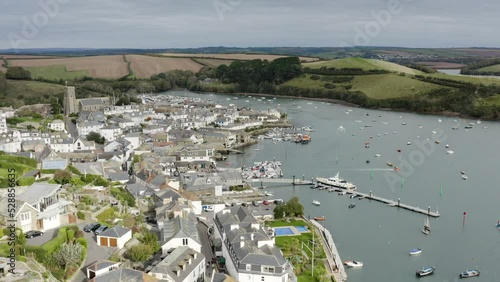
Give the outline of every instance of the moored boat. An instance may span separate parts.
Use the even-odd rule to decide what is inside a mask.
[[[417,255],[421,253],[422,252],[421,248],[415,248],[417,249],[413,249],[409,251],[409,255]]]
[[[429,217],[427,216],[424,226],[422,230],[422,232],[426,235],[428,235],[430,232],[430,226]]]
[[[463,180],[467,180],[468,178],[468,176],[464,174],[462,174],[462,178]]]
[[[355,207],[357,205],[353,203],[352,203],[348,206],[350,209]]]
[[[362,267],[363,265],[363,263],[359,261],[346,261],[343,263],[347,266],[352,267]]]
[[[416,276],[419,277],[421,277],[433,274],[435,270],[435,267],[431,266],[432,267],[425,267],[421,270],[417,270],[416,272]]]
[[[322,184],[339,188],[350,190],[356,190],[356,186],[353,184],[339,177],[339,173],[338,173],[333,177],[331,177],[327,179],[325,178],[316,178],[316,181]]]
[[[322,216],[318,217],[314,217],[312,218],[316,221],[325,221],[326,219],[326,217],[325,216]]]
[[[460,273],[459,277],[462,278],[466,278],[475,277],[480,275],[480,271],[478,270],[467,270],[465,271],[461,273]]]
[[[316,200],[313,200],[312,203],[313,205],[320,206],[320,202]]]

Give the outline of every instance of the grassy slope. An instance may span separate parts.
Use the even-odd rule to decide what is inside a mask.
[[[35,81],[25,81],[7,80],[7,88],[2,99],[7,103],[16,107],[23,106],[23,100],[19,99],[19,95],[23,95],[24,97],[31,96],[52,95],[64,92],[64,86],[60,85],[41,82]]]
[[[449,79],[459,81],[467,82],[475,84],[479,84],[490,85],[495,84],[500,85],[500,79],[496,78],[487,77],[473,76],[469,76],[449,75],[441,73],[436,73],[434,74],[425,74],[425,76],[429,76],[444,79]]]
[[[498,65],[494,65],[477,69],[477,71],[492,72],[500,72],[500,64],[496,64]]]
[[[310,75],[305,75],[298,77],[284,83],[284,85],[289,86],[300,87],[305,88],[324,89],[324,86],[327,82],[319,80],[314,80],[310,79]]]
[[[217,67],[221,65],[230,65],[235,60],[216,59],[197,58],[192,58],[192,60],[206,66],[213,67]]]
[[[338,68],[359,68],[365,70],[375,70],[380,69],[395,72],[402,72],[410,74],[421,74],[421,72],[413,69],[396,64],[384,61],[378,60],[358,58],[347,58],[345,59],[341,59],[326,61],[307,63],[303,64],[304,67],[308,67],[314,69],[323,67]]]
[[[483,99],[484,102],[489,105],[493,105],[500,106],[500,94],[493,96]]]
[[[424,82],[404,76],[393,74],[383,74],[379,75],[371,75],[357,76],[352,82],[353,90],[358,90],[364,93],[369,97],[377,99],[397,98],[398,97],[423,94],[435,89],[443,87],[435,84]]]
[[[64,65],[52,65],[54,66],[36,67],[28,67],[24,68],[31,72],[31,77],[34,79],[38,78],[42,78],[50,80],[57,80],[61,79],[66,80],[81,78],[89,74],[87,71],[70,71],[69,73]]]

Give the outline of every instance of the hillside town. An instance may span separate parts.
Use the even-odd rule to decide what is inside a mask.
[[[18,230],[16,241],[20,248],[15,250],[26,259],[16,261],[15,271],[11,272],[8,265],[8,251],[2,252],[4,258],[0,258],[0,275],[14,281],[118,281],[297,281],[292,266],[275,245],[273,230],[263,224],[264,220],[274,219],[273,208],[281,202],[267,201],[262,206],[262,195],[250,187],[240,168],[219,168],[217,160],[224,160],[229,153],[241,153],[240,148],[259,142],[253,132],[288,123],[284,114],[275,109],[264,111],[215,104],[202,98],[190,98],[166,95],[143,95],[128,105],[116,106],[112,97],[76,99],[75,87],[65,86],[64,107],[59,114],[49,105],[30,105],[19,109],[3,108],[0,115],[0,152],[3,187],[15,187],[15,215],[2,208],[0,218],[3,228],[0,250],[9,236],[5,228],[13,223]],[[12,202],[12,196],[4,189],[0,189],[2,206]],[[16,170],[15,186],[5,177],[11,168]],[[71,248],[79,241],[86,251]]]

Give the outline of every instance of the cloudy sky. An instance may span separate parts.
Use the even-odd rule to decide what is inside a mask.
[[[500,0],[309,0],[117,0],[0,0],[0,49],[15,48],[49,48],[53,47],[76,48],[174,48],[220,46],[251,47],[284,46],[326,46],[333,47],[352,45],[421,47],[500,47]]]

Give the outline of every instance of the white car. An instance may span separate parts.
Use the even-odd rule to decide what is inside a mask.
[[[207,206],[205,210],[207,212],[213,212],[214,211],[214,207],[212,206]]]

